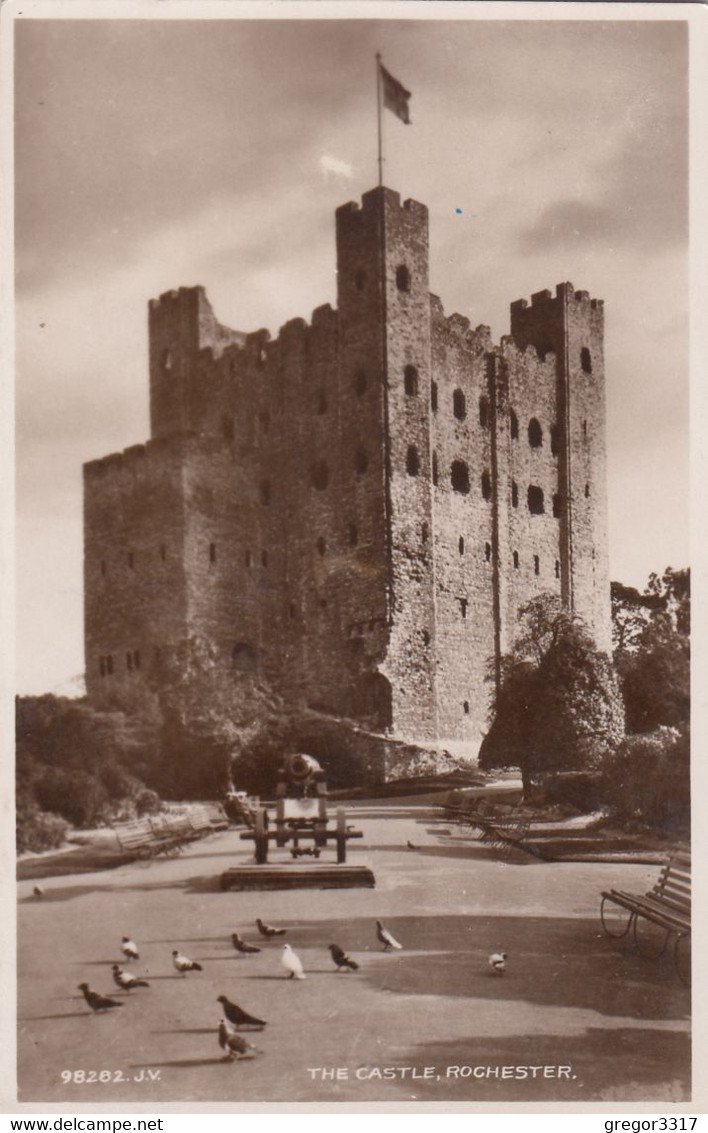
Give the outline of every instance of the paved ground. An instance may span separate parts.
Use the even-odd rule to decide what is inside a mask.
[[[251,849],[230,831],[194,845],[178,860],[47,879],[44,899],[31,897],[32,881],[19,884],[19,1081],[21,1101],[160,1103],[170,1101],[540,1101],[686,1101],[690,1095],[689,992],[678,983],[669,961],[646,961],[601,935],[598,894],[609,885],[644,889],[656,873],[655,865],[549,864],[526,858],[509,862],[437,822],[429,808],[361,805],[354,820],[366,837],[350,844],[349,861],[369,864],[377,875],[375,890],[315,890],[257,893],[219,892],[218,877],[227,866],[248,859]],[[110,965],[121,958],[117,945],[125,933],[140,942],[142,959],[130,969],[150,980],[150,987],[122,996],[124,1007],[108,1014],[90,1015],[76,987],[84,979],[100,992],[113,994]],[[251,1036],[263,1052],[251,1061],[224,1063],[216,1038],[220,993],[269,1022],[265,1031]],[[259,956],[237,959],[228,939],[234,928],[256,943],[255,916],[288,926],[287,938],[306,964],[306,981],[288,981],[279,963],[281,943],[265,943]],[[326,947],[334,941],[350,952],[362,965],[357,973],[337,974]],[[178,947],[203,964],[203,972],[179,978],[171,968],[171,948]],[[403,951],[384,955],[375,937],[375,918],[381,917],[405,946]],[[497,979],[486,968],[490,951],[509,952],[508,973]],[[102,1072],[109,1080],[62,1082],[62,1071]]]

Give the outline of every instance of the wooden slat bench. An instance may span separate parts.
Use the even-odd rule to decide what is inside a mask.
[[[529,832],[530,822],[519,811],[519,807],[502,804],[492,805],[484,799],[471,799],[459,805],[451,804],[444,805],[445,817],[458,824],[474,828],[480,831],[480,842],[490,845],[507,857],[515,849],[522,848],[520,844]]]
[[[161,831],[156,831],[149,818],[132,822],[118,824],[113,827],[120,849],[134,858],[141,861],[147,861],[159,855],[172,853],[174,849],[174,840],[168,837]]]
[[[689,952],[691,925],[691,859],[689,853],[681,851],[672,855],[663,867],[653,888],[644,894],[612,889],[602,893],[600,913],[604,932],[615,938],[631,937],[638,952],[649,958],[658,958],[663,955],[672,937],[674,938],[674,960],[679,978],[688,983]],[[663,930],[663,938],[660,944],[649,947],[642,940],[638,926],[643,919]],[[619,912],[620,908],[629,915],[624,918]],[[616,914],[613,919],[612,905]]]

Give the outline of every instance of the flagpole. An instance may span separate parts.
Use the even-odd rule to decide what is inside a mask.
[[[381,55],[377,52],[376,57],[377,85],[377,117],[378,139],[378,172],[379,180],[378,182],[380,189],[383,184],[383,154],[382,131],[382,110]]]

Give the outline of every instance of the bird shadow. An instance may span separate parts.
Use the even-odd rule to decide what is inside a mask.
[[[205,1028],[186,1028],[182,1029],[176,1028],[161,1030],[156,1030],[149,1033],[154,1034],[216,1034],[217,1030],[216,1026]]]
[[[152,1062],[148,1064],[130,1064],[128,1068],[133,1069],[174,1068],[190,1068],[208,1065],[216,1065],[224,1063],[228,1060],[223,1057],[218,1057],[214,1058],[190,1059],[170,1061],[161,1063]]]
[[[281,981],[290,979],[290,977],[270,974],[254,974],[250,975],[243,976],[244,979],[267,980],[274,980]]]
[[[42,1021],[80,1017],[85,1018],[91,1017],[92,1012],[83,1011],[75,1012],[59,1014],[53,1014],[38,1016],[19,1018],[17,1022]]]
[[[180,943],[184,944],[199,943],[197,944],[208,943],[226,943],[226,934],[218,936],[211,936],[195,938],[186,938],[180,937]],[[158,939],[142,940],[143,945],[148,944],[168,944],[174,946],[174,938],[168,939]]]
[[[116,964],[122,965],[128,962],[125,958],[118,960],[114,957],[110,959],[108,959],[85,961],[75,961],[75,965],[82,966],[103,966]]]

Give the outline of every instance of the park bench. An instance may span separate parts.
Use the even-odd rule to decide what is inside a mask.
[[[674,853],[663,867],[653,888],[644,894],[640,894],[614,889],[603,891],[600,911],[603,930],[613,938],[631,937],[638,952],[647,958],[656,959],[665,953],[670,940],[674,937],[673,954],[677,973],[682,982],[687,983],[690,976],[691,893],[691,853],[679,851]],[[662,935],[658,943],[654,937],[648,941],[642,938],[640,926],[643,920],[661,929]]]
[[[480,833],[479,841],[493,847],[504,856],[510,855],[514,849],[523,848],[522,842],[529,832],[530,822],[522,812],[520,804],[491,804],[486,799],[469,799],[445,803],[444,808],[446,817],[451,821],[470,828],[477,829]]]
[[[112,828],[116,836],[121,851],[140,861],[147,861],[159,855],[171,856],[178,851],[176,841],[173,836],[168,836],[164,829],[156,830],[149,818],[130,822],[117,824]]]

